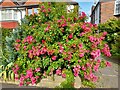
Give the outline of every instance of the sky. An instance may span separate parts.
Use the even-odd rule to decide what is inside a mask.
[[[94,6],[94,1],[96,0],[76,0],[79,4],[80,7],[79,8],[80,12],[85,12],[89,19],[87,20],[90,21],[91,8],[93,4]]]
[[[79,6],[80,6],[79,10],[82,12],[85,12],[86,14],[89,18],[88,22],[89,21],[90,21],[91,8],[93,4],[93,2],[79,2]]]

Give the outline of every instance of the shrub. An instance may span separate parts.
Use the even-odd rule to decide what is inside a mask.
[[[35,84],[39,82],[40,80],[48,75],[52,75],[55,74],[60,75],[64,78],[67,78],[67,80],[71,82],[70,83],[74,81],[74,77],[80,75],[83,81],[84,80],[97,81],[98,77],[93,74],[94,71],[99,71],[97,70],[101,67],[109,66],[112,65],[108,62],[103,61],[98,58],[101,54],[103,54],[109,57],[111,56],[108,45],[104,42],[104,39],[107,33],[105,32],[98,34],[96,34],[97,28],[97,26],[87,22],[85,22],[86,17],[86,13],[82,12],[80,17],[77,16],[77,13],[72,12],[68,13],[66,11],[66,5],[63,3],[42,3],[40,7],[40,13],[26,17],[26,21],[19,27],[22,31],[20,37],[19,37],[12,43],[14,51],[15,52],[17,53],[15,60],[15,64],[13,68],[13,70],[15,74],[15,78],[20,80],[20,86],[23,85]],[[75,76],[70,79],[66,77],[70,76]]]
[[[12,31],[12,29],[9,29],[1,28],[2,36],[1,40],[2,38],[1,42],[2,40],[1,47],[1,51],[0,51],[2,54],[2,60],[1,61],[2,65],[6,65],[5,66],[8,64],[7,61],[8,55],[6,49],[6,37],[9,36]]]
[[[108,44],[110,46],[111,52],[113,56],[120,56],[120,49],[119,51],[120,45],[120,19],[112,19],[108,20],[106,23],[100,24],[99,23],[99,27],[98,27],[100,31],[101,32],[105,31],[109,33],[108,34],[105,39],[105,40]]]

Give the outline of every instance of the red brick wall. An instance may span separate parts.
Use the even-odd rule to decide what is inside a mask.
[[[108,1],[106,2],[101,2],[101,23],[103,23],[107,21],[108,20],[110,19],[108,18],[115,18],[114,15],[114,6],[115,2],[113,1]]]
[[[0,22],[0,27],[10,29],[17,28],[18,26],[18,22],[16,21],[4,21]]]

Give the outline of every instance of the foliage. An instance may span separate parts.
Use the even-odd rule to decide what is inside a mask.
[[[101,24],[99,24],[99,28],[100,32],[107,31],[108,33],[108,35],[107,35],[105,40],[108,44],[110,46],[111,52],[113,56],[120,56],[120,49],[119,51],[120,45],[120,19],[116,20],[118,19],[111,19],[109,20],[105,23]]]
[[[6,61],[8,56],[7,54],[6,47],[6,37],[9,36],[12,31],[11,29],[6,29],[2,28],[0,29],[2,33],[1,32],[2,36],[2,40],[0,41],[2,41],[1,46],[1,50],[0,51],[2,55],[0,56],[2,57],[1,60],[2,58],[1,63],[3,65],[7,65]]]
[[[14,80],[15,78],[14,72],[12,71],[13,63],[12,62],[10,63],[5,67],[2,65],[1,64],[0,68],[2,71],[0,74],[0,78],[6,81],[7,80]]]
[[[44,78],[48,75],[52,75],[55,74],[60,75],[64,78],[67,80],[61,84],[64,87],[68,83],[74,82],[74,78],[72,76],[76,77],[76,76],[80,75],[80,77],[86,80],[93,81],[97,81],[98,77],[93,74],[93,72],[98,71],[99,67],[108,66],[112,65],[109,63],[99,59],[99,55],[103,54],[109,57],[111,56],[110,51],[108,46],[104,41],[104,39],[107,33],[105,32],[99,33],[101,34],[96,34],[97,28],[97,26],[87,22],[85,22],[86,18],[86,13],[82,12],[80,17],[79,15],[79,18],[77,13],[71,12],[67,13],[65,3],[42,3],[39,10],[39,14],[31,15],[32,16],[27,16],[24,22],[20,27],[16,33],[6,40],[12,41],[10,43],[11,53],[11,50],[14,54],[13,55],[14,55],[12,59],[15,59],[13,70],[16,77],[15,78],[20,80],[20,86],[24,85],[28,85],[32,83],[33,85],[39,83],[40,79]],[[12,54],[10,54],[10,58],[11,56]],[[67,78],[68,76],[71,78]]]

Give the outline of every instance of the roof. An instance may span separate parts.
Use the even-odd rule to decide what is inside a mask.
[[[1,6],[2,6],[2,8],[6,8],[9,7],[9,8],[13,8],[13,7],[26,7],[26,6],[29,6],[29,5],[32,6],[32,5],[39,5],[40,2],[43,0],[2,0],[0,3]],[[73,0],[64,0],[64,2],[67,2],[68,4],[72,4],[72,5],[78,5],[78,3],[76,1],[73,1]],[[63,0],[61,0],[61,2],[63,2]],[[46,0],[47,2],[48,0]],[[44,1],[45,2],[45,0]],[[60,1],[60,0],[59,1]]]

